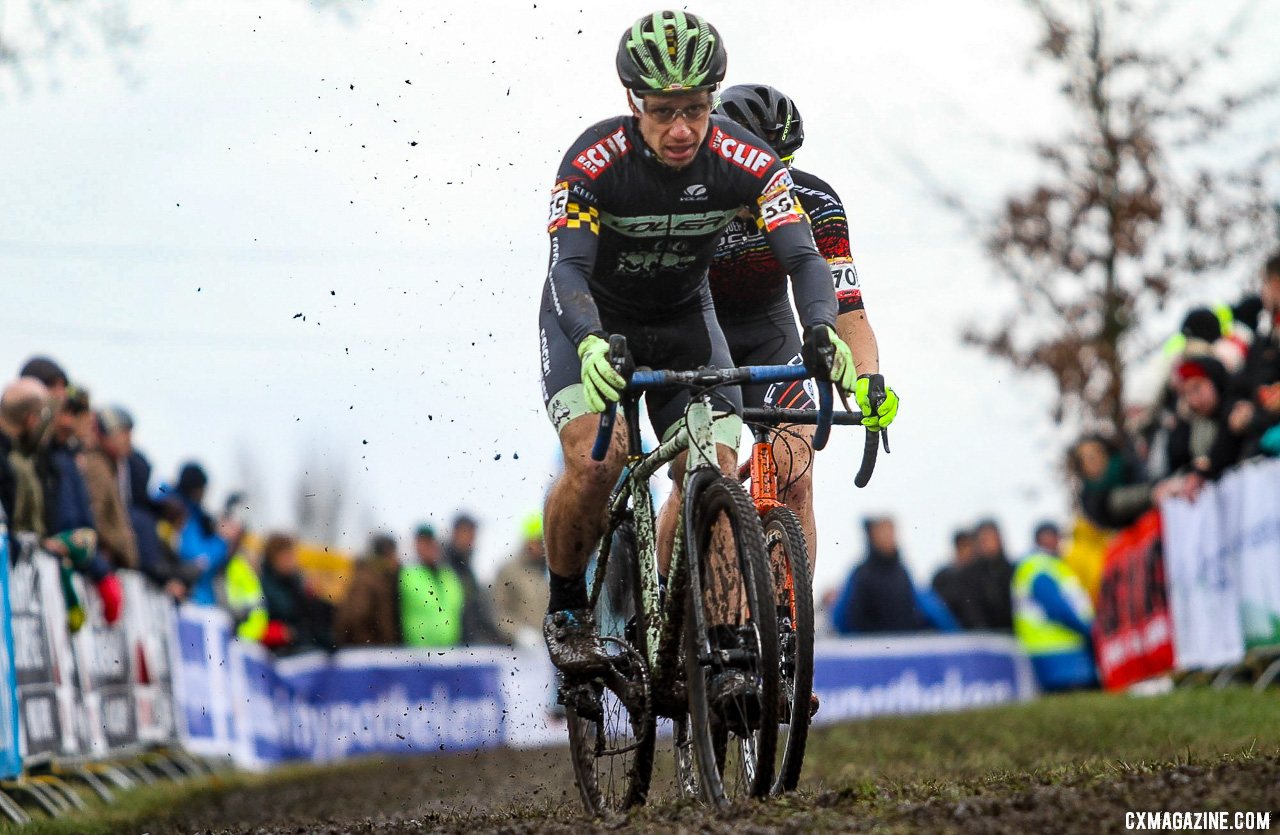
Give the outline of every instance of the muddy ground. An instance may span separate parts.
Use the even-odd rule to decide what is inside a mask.
[[[793,796],[764,803],[746,803],[719,813],[692,802],[658,799],[640,812],[616,820],[594,820],[581,816],[564,750],[501,752],[373,762],[291,778],[266,785],[214,792],[141,824],[140,832],[160,833],[386,833],[453,832],[564,833],[591,831],[626,833],[706,832],[792,833],[818,831],[1037,833],[1124,831],[1126,812],[1143,810],[1240,811],[1280,810],[1280,756],[1244,754],[1215,761],[1135,767],[1117,764],[1099,774],[1080,771],[997,774],[980,780],[901,783],[875,780],[837,788],[810,787]]]

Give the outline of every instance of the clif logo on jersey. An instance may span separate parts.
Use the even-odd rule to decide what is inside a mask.
[[[759,177],[774,161],[774,156],[731,136],[716,126],[713,130],[709,144],[710,149],[728,161]]]
[[[629,152],[630,145],[623,128],[619,128],[604,139],[587,148],[574,159],[573,165],[594,180],[618,158]]]

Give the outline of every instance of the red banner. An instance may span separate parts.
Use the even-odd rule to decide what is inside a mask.
[[[1104,687],[1109,690],[1117,690],[1169,671],[1173,668],[1173,631],[1168,604],[1161,539],[1161,522],[1159,512],[1153,509],[1114,538],[1107,549],[1094,628],[1094,637],[1098,666]]]

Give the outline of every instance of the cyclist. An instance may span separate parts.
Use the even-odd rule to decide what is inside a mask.
[[[741,84],[725,89],[718,99],[713,112],[731,119],[765,140],[778,158],[790,169],[796,196],[810,219],[817,247],[829,265],[838,304],[835,331],[851,347],[858,372],[855,393],[866,427],[876,431],[893,423],[899,400],[892,389],[885,388],[887,397],[873,416],[867,393],[879,370],[877,340],[865,313],[860,282],[851,254],[845,210],[834,190],[820,178],[792,167],[792,160],[804,141],[803,121],[793,100],[774,88],[763,84]],[[750,217],[738,216],[731,222],[718,243],[709,278],[718,319],[728,342],[734,365],[801,363],[801,342],[787,293],[787,268],[776,257]],[[799,518],[807,540],[811,562],[816,561],[817,541],[812,499],[812,427],[793,426],[774,445],[780,475],[780,496]],[[816,408],[811,392],[803,383],[744,386],[743,399],[746,407]]]
[[[604,529],[608,494],[622,470],[625,444],[623,423],[619,421],[610,455],[600,464],[589,458],[601,410],[620,397],[625,383],[608,362],[608,334],[624,334],[637,364],[676,369],[731,365],[728,348],[715,318],[706,273],[721,232],[745,205],[791,280],[800,320],[809,333],[827,331],[837,353],[832,376],[845,392],[853,391],[856,375],[849,348],[832,330],[838,310],[827,264],[816,249],[807,218],[795,200],[790,173],[765,143],[732,121],[711,115],[712,93],[724,76],[727,57],[717,30],[699,16],[679,11],[661,11],[639,18],[622,36],[615,63],[628,97],[630,115],[608,119],[587,129],[564,156],[553,188],[549,221],[550,260],[539,320],[543,399],[562,446],[565,470],[549,491],[544,518],[551,593],[543,632],[553,664],[568,673],[598,670],[605,657],[590,620],[584,568]],[[737,388],[718,393],[716,431],[720,464],[726,472],[735,472],[741,398]],[[676,432],[689,394],[657,390],[646,395],[649,418],[659,438]]]

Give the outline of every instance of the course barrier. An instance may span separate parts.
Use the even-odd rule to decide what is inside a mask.
[[[1169,672],[1231,670],[1254,656],[1265,666],[1280,650],[1280,461],[1269,459],[1246,462],[1204,488],[1195,501],[1171,498],[1114,538],[1108,548],[1095,630],[1099,666],[1105,686],[1117,690],[1147,678]],[[1280,673],[1275,665],[1259,678],[1264,686]]]

